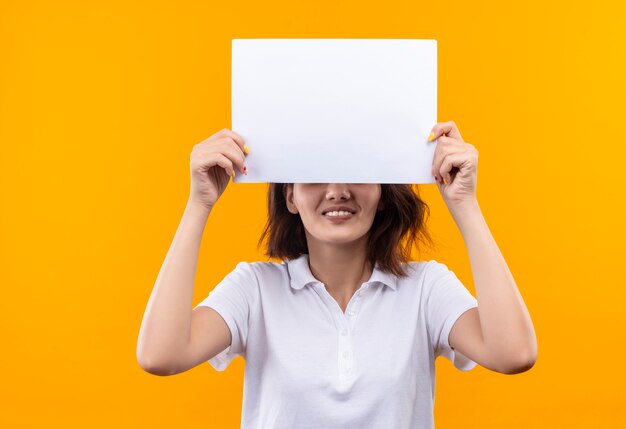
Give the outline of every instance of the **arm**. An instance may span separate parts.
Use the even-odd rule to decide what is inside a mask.
[[[139,333],[137,348],[137,358],[140,365],[144,370],[157,375],[170,375],[187,369],[211,357],[229,345],[230,332],[226,324],[214,310],[205,308],[196,310],[192,321],[192,304],[194,281],[200,245],[204,228],[211,209],[188,200],[182,219],[158,276],[147,305]],[[198,333],[192,340],[192,330]]]
[[[537,356],[537,341],[530,316],[508,267],[491,234],[477,202],[476,195],[478,152],[475,146],[464,141],[455,122],[449,121],[437,123],[432,130],[429,141],[437,140],[433,163],[432,172],[441,194],[464,239],[469,254],[477,296],[478,307],[467,311],[455,322],[448,339],[450,346],[481,365],[499,372],[508,373],[522,372],[533,366]]]
[[[453,207],[451,213],[463,237],[469,255],[478,303],[478,307],[463,314],[455,324],[450,334],[450,345],[482,365],[503,373],[515,373],[524,371],[532,367],[537,357],[537,340],[530,316],[512,275],[487,225],[477,201],[458,207]]]

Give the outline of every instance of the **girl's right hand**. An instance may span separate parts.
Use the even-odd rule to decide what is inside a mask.
[[[244,162],[248,149],[242,137],[229,129],[224,128],[205,140],[195,145],[190,156],[190,165],[191,183],[189,200],[211,210],[225,189],[232,174],[233,178],[235,167],[243,174],[248,174],[244,170]]]

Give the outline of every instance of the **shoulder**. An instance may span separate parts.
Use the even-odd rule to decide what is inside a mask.
[[[406,277],[398,278],[398,282],[405,283],[418,284],[426,288],[430,288],[439,283],[450,279],[454,274],[448,267],[447,265],[436,260],[432,259],[431,260],[417,261],[410,261],[404,264],[403,267],[407,275]]]
[[[286,270],[286,266],[282,263],[273,262],[267,261],[256,261],[252,262],[241,262],[238,264],[244,264],[246,269],[250,270],[258,275],[263,275],[281,273]]]
[[[430,277],[443,275],[444,274],[448,274],[452,272],[446,264],[433,259],[422,262],[423,264],[424,273]]]
[[[421,277],[436,275],[450,271],[446,265],[435,260],[431,259],[432,260],[416,261],[410,261],[406,263],[402,264],[408,276],[413,279]]]
[[[271,285],[282,285],[285,281],[285,274],[283,274],[284,269],[280,263],[255,261],[251,262],[245,261],[241,261],[236,264],[235,268],[230,271],[219,285],[215,287],[212,293],[221,294],[226,294],[232,297],[245,297],[249,302],[253,303],[258,302],[261,295],[266,295],[275,293],[279,288],[266,286]]]
[[[257,283],[263,283],[281,278],[287,276],[287,268],[283,263],[259,261],[254,261],[250,262],[246,261],[240,261],[232,272],[238,272],[249,277],[254,277],[257,281]]]

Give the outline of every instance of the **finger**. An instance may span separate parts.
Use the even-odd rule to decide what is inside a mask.
[[[243,138],[237,133],[225,127],[213,136],[220,137],[229,137],[233,139],[233,140],[247,156],[249,150]]]
[[[435,125],[431,131],[433,136],[431,141],[440,137],[444,135],[450,137],[458,139],[463,141],[459,129],[453,121],[449,121],[447,122],[439,122]]]
[[[223,168],[228,176],[234,177],[235,173],[233,164],[231,160],[223,154],[219,153],[216,161],[217,165]]]
[[[437,141],[437,145],[433,159],[431,170],[432,175],[435,176],[437,173],[445,156],[450,153],[457,152],[461,145],[455,144],[455,140],[449,137],[445,137],[441,136]]]
[[[239,146],[231,137],[226,136],[215,140],[212,138],[198,145],[194,146],[194,151],[200,151],[202,159],[206,159],[205,157],[211,155],[209,154],[217,153],[224,156],[244,174],[247,174],[244,162],[245,158],[244,154]]]
[[[455,144],[453,145],[458,145],[465,142],[463,142],[457,138],[454,138],[450,136],[441,135],[443,136],[439,136],[437,140],[438,144],[444,145]]]
[[[439,173],[447,182],[448,185],[452,182],[452,178],[450,173],[453,168],[456,167],[460,169],[461,166],[464,165],[467,160],[467,155],[463,153],[448,153],[444,158],[440,168],[438,169]]]
[[[222,149],[222,153],[227,156],[234,165],[236,165],[240,172],[247,175],[245,164],[245,155],[241,148],[232,138],[228,137],[224,137],[221,141],[224,145]]]

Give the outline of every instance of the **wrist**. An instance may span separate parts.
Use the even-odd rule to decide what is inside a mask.
[[[448,208],[452,214],[458,213],[459,214],[466,214],[471,213],[480,212],[480,207],[477,199],[472,199],[466,201],[448,204]]]
[[[188,199],[185,209],[185,212],[195,216],[205,217],[208,216],[212,209],[212,206],[208,206],[198,201],[192,199]]]
[[[466,202],[455,204],[448,207],[451,214],[453,218],[459,227],[463,227],[466,223],[471,222],[476,218],[482,217],[482,212],[479,205],[477,200],[471,200]]]

